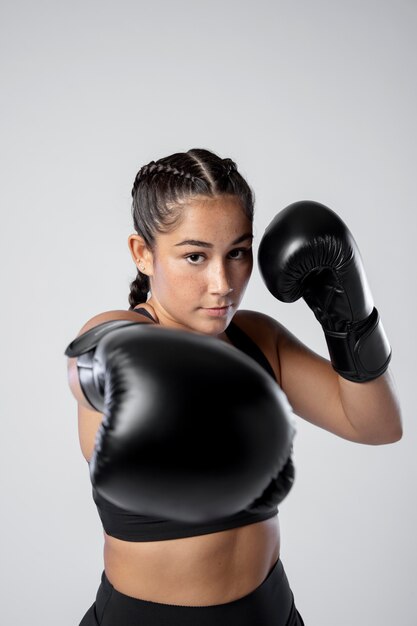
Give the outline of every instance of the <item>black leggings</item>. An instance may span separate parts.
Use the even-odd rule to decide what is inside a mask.
[[[164,604],[135,598],[121,593],[114,588],[107,578],[103,570],[95,601],[85,614],[79,626],[233,626],[305,626],[302,618],[295,607],[294,598],[282,563],[279,558],[266,578],[256,589],[239,599],[217,605],[201,606],[188,606]]]

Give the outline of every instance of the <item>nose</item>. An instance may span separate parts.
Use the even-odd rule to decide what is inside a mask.
[[[224,263],[220,262],[218,263],[214,263],[211,269],[209,279],[209,292],[215,295],[224,296],[230,293],[233,289],[231,282],[230,277]]]

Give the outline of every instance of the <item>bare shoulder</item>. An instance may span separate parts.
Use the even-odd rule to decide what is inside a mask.
[[[242,309],[236,312],[233,321],[257,343],[258,347],[262,350],[274,369],[278,382],[282,388],[285,382],[284,375],[288,368],[289,362],[293,363],[293,369],[302,364],[307,362],[310,367],[314,361],[315,366],[318,361],[323,362],[321,358],[312,351],[289,330],[281,323],[269,315],[258,311]]]
[[[265,337],[269,341],[278,341],[284,337],[291,335],[291,334],[285,327],[285,326],[269,315],[258,311],[244,309],[237,311],[233,319],[243,330],[252,332],[261,339]]]
[[[77,335],[78,336],[100,324],[110,321],[117,320],[129,320],[142,323],[155,323],[147,317],[138,311],[120,309],[122,310],[112,310],[103,312],[96,315],[87,320],[83,326],[82,326]]]
[[[257,324],[261,324],[267,328],[273,330],[277,324],[276,320],[270,316],[262,312],[253,310],[244,309],[237,310],[233,319],[237,322]]]
[[[251,310],[243,309],[236,312],[233,319],[234,323],[246,333],[258,346],[264,354],[273,368],[277,380],[281,385],[281,372],[279,354],[279,336],[281,325],[272,317],[262,312]]]
[[[238,310],[233,318],[240,327],[245,330],[252,330],[261,336],[265,336],[269,339],[267,340],[276,342],[277,348],[278,349],[279,345],[287,342],[294,343],[299,343],[298,338],[281,323],[269,315],[258,311],[250,310]]]

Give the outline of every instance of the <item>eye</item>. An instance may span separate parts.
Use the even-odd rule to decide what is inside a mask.
[[[204,258],[205,258],[204,255],[198,253],[195,253],[188,255],[185,257],[188,263],[189,262],[191,264],[197,265],[201,263]],[[200,261],[198,260],[201,259]]]
[[[228,254],[235,260],[239,260],[243,258],[251,253],[251,248],[236,248],[238,249],[234,249]]]

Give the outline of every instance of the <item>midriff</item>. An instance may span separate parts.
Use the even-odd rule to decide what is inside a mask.
[[[264,581],[279,557],[280,551],[280,536],[278,516],[263,521],[210,534],[161,541],[133,542],[120,540],[104,533],[104,565],[107,578],[116,590],[131,597],[167,604],[189,606],[207,606],[229,602],[249,594]]]

